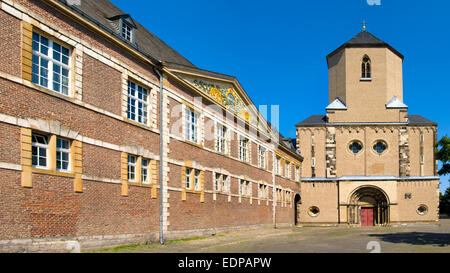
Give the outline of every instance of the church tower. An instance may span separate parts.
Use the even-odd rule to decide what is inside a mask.
[[[329,122],[406,122],[407,112],[407,107],[403,102],[403,84],[402,71],[403,55],[386,43],[366,31],[363,31],[327,56],[329,75],[329,105],[326,110]]]
[[[408,106],[404,103],[402,67],[404,56],[388,44],[364,30],[359,33],[327,56],[329,76],[329,105],[325,108],[326,115],[314,115],[297,124],[297,148],[304,157],[302,168],[302,190],[300,214],[300,223],[311,224],[343,224],[361,226],[386,225],[395,225],[401,223],[438,223],[439,178],[437,174],[437,164],[434,151],[437,135],[437,124],[418,115],[409,115]]]

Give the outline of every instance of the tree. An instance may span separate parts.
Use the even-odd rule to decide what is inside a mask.
[[[443,165],[441,169],[440,169],[438,173],[441,177],[445,175],[450,174],[450,138],[446,136],[443,136],[441,140],[438,142],[436,156],[437,154],[437,159],[443,163]]]

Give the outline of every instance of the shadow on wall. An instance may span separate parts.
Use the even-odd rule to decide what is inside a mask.
[[[376,237],[380,240],[387,242],[394,243],[402,243],[416,245],[435,245],[441,247],[450,246],[450,234],[440,233],[435,233],[413,232],[406,232],[408,233],[384,234],[370,234],[371,237]]]

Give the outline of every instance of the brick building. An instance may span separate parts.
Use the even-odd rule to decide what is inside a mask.
[[[290,139],[283,138],[263,117],[234,77],[198,68],[126,14],[106,0],[59,1],[1,0],[0,5],[1,34],[0,84],[0,251],[22,251],[63,250],[67,240],[79,241],[83,249],[157,241],[162,231],[166,239],[214,233],[218,231],[247,227],[287,225],[295,225],[300,193],[300,172],[303,159]]]
[[[299,221],[303,224],[344,224],[368,226],[379,225],[394,225],[412,223],[437,223],[439,219],[439,180],[434,149],[437,138],[437,124],[421,116],[408,114],[408,105],[403,104],[403,80],[402,71],[403,55],[386,43],[364,30],[327,56],[329,75],[329,105],[326,109],[326,115],[313,115],[297,125],[297,147],[305,159],[302,166],[302,202]],[[316,198],[323,195],[330,198]]]

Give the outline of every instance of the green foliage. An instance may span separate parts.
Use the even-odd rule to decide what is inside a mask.
[[[438,143],[438,148],[436,153],[437,159],[443,163],[443,167],[439,170],[438,174],[441,176],[445,175],[450,174],[450,138],[446,136],[443,136],[441,140]]]

